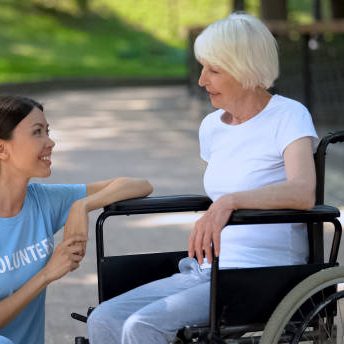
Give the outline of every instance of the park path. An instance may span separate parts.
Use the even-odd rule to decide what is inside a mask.
[[[200,104],[196,100],[191,100],[186,87],[181,86],[151,87],[111,88],[91,90],[52,91],[33,95],[36,99],[44,103],[53,138],[57,143],[53,157],[53,173],[48,183],[84,183],[119,176],[139,176],[149,179],[155,188],[154,195],[179,194],[203,194],[202,175],[204,166],[199,157],[197,129],[203,116]],[[86,335],[86,325],[70,318],[70,312],[86,313],[88,306],[97,304],[97,286],[94,226],[99,212],[93,212],[90,217],[90,237],[87,254],[80,268],[50,286],[47,295],[46,344],[74,343],[74,336]],[[176,250],[185,249],[187,236],[195,217],[192,213],[181,216],[165,215],[140,216],[132,218],[111,218],[106,228],[106,253],[119,254],[138,252]],[[326,196],[329,203],[337,206],[344,207],[342,152],[344,147],[335,146],[329,153],[326,183]],[[322,134],[333,128],[318,128]],[[61,233],[56,236],[56,241],[61,240]]]

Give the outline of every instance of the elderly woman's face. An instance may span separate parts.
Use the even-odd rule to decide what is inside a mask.
[[[227,72],[220,67],[211,65],[206,62],[202,62],[202,71],[199,80],[199,85],[205,88],[209,95],[213,107],[218,108],[225,109],[230,108],[230,104],[236,101],[243,95],[244,89],[240,83],[235,79]]]

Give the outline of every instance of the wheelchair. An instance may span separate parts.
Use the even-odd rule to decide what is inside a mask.
[[[328,145],[344,141],[344,130],[326,135],[320,142],[314,156],[317,176],[316,205],[308,211],[292,210],[261,210],[243,209],[234,211],[227,225],[287,223],[306,223],[309,243],[309,262],[304,265],[227,269],[219,269],[218,258],[213,259],[211,274],[209,326],[188,326],[178,331],[174,344],[199,343],[230,343],[234,344],[257,343],[266,344],[289,343],[308,343],[327,344],[344,342],[344,320],[341,316],[344,306],[339,305],[344,296],[344,267],[339,266],[337,259],[342,230],[339,219],[340,213],[337,208],[324,204],[325,157]],[[208,197],[196,195],[180,195],[174,196],[151,197],[122,201],[107,206],[97,219],[96,228],[98,295],[100,303],[146,283],[169,276],[177,272],[178,263],[180,259],[188,255],[185,251],[139,254],[120,256],[105,256],[103,226],[107,218],[113,216],[126,215],[206,211],[212,202]],[[334,230],[333,239],[328,261],[324,259],[324,223],[332,223]],[[87,317],[73,312],[72,317],[83,322],[87,322]],[[75,337],[75,344],[89,343],[85,337]],[[122,276],[115,280],[113,276]],[[90,306],[88,314],[93,310]]]

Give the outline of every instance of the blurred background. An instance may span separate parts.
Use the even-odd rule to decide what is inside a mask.
[[[53,175],[45,183],[72,183],[87,182],[123,175],[145,177],[153,183],[156,195],[191,193],[203,194],[202,177],[204,166],[199,157],[197,130],[201,119],[210,109],[208,98],[197,85],[200,67],[193,57],[192,44],[198,32],[209,23],[226,16],[234,10],[244,10],[263,19],[271,29],[279,43],[281,74],[272,91],[299,100],[309,108],[320,136],[327,132],[344,128],[344,0],[0,0],[0,93],[16,93],[31,96],[44,103],[52,129],[52,135],[57,143],[53,158]],[[85,324],[70,320],[70,312],[85,314],[88,306],[98,304],[94,226],[99,212],[90,214],[90,240],[87,254],[80,268],[49,286],[47,299],[46,344],[73,343],[76,335],[86,335]],[[107,225],[107,249],[112,254],[118,254],[185,249],[189,232],[195,220],[194,213],[176,217],[157,215],[140,218],[111,219]],[[326,175],[326,202],[344,210],[343,181],[343,146],[335,145],[328,156]],[[61,230],[55,241],[61,240]],[[339,261],[344,262],[344,250]]]
[[[200,29],[213,21],[224,17],[234,10],[244,10],[260,17],[267,22],[280,44],[281,64],[281,75],[274,90],[300,100],[310,108],[316,121],[342,124],[344,120],[340,112],[343,107],[344,45],[344,0],[138,0],[0,0],[0,83],[3,91],[11,88],[10,84],[44,82],[51,87],[77,85],[101,86],[122,84],[175,83],[187,84],[194,95],[199,96],[196,84],[199,67],[193,58],[191,46],[194,38]]]

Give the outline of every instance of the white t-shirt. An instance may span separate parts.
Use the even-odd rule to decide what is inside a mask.
[[[317,142],[317,136],[309,112],[301,103],[275,94],[264,109],[254,117],[238,125],[230,125],[223,122],[222,117],[224,110],[218,110],[205,117],[201,124],[199,133],[201,157],[208,163],[204,176],[204,186],[207,194],[214,202],[223,195],[234,192],[256,189],[267,185],[281,182],[286,180],[286,176],[283,155],[285,148],[294,141],[303,137],[312,137],[314,150]],[[252,225],[228,226],[222,231],[221,240],[220,267],[245,267],[302,264],[307,261],[308,253],[308,243],[306,226],[302,224],[265,224],[263,225]]]

